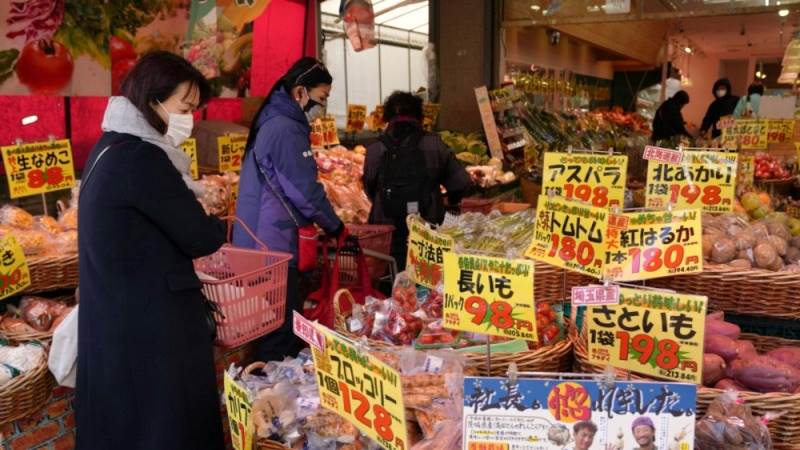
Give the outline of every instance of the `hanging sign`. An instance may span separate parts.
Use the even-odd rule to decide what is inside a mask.
[[[246,391],[240,386],[236,382],[226,370],[224,373],[224,394],[232,444],[234,450],[251,450],[253,446],[254,425],[251,417],[252,413],[252,403]]]
[[[634,372],[677,381],[700,384],[702,380],[704,333],[707,298],[702,296],[679,294],[650,290],[621,288],[619,304],[612,306],[587,307],[588,349],[590,363],[603,366],[607,365]]]
[[[464,377],[463,432],[463,450],[526,450],[589,449],[618,450],[641,449],[690,450],[694,448],[697,392],[697,387],[690,384],[628,381],[613,383],[593,380],[521,379]]]
[[[12,199],[72,188],[75,184],[75,177],[72,152],[69,139],[13,145],[0,148],[9,188],[9,194]]]
[[[367,107],[365,105],[347,104],[347,118],[346,133],[355,133],[362,130],[365,124]]]
[[[754,182],[755,168],[755,158],[753,154],[749,154],[739,153],[737,164],[737,178],[736,182],[738,186],[752,186]]]
[[[602,208],[616,205],[622,207],[624,203],[624,195],[628,158],[623,155],[611,155],[547,152],[544,156],[543,183],[542,192],[564,197],[568,200],[578,200]]]
[[[749,150],[766,149],[768,142],[768,125],[766,120],[748,119],[737,119],[734,125],[722,130],[721,147],[725,148]]]
[[[445,299],[443,313],[445,328],[492,335],[537,341],[536,318],[536,310],[534,302],[534,263],[529,260],[513,260],[483,256],[447,252],[444,256],[444,289]]]
[[[332,116],[324,116],[321,120],[325,146],[335,146],[340,144],[335,118]]]
[[[767,121],[767,144],[777,144],[787,142],[791,142],[794,140],[795,120],[780,119],[771,119]]]
[[[424,130],[428,131],[432,131],[437,121],[441,106],[437,103],[425,102],[423,106],[423,126]]]
[[[13,235],[8,234],[0,238],[0,300],[7,298],[23,291],[31,284],[31,279],[29,270],[23,250]]]
[[[181,149],[191,158],[191,164],[190,169],[192,178],[196,180],[199,178],[198,166],[197,147],[197,143],[195,138],[189,138],[181,145]]]
[[[245,148],[248,137],[246,134],[228,134],[230,135],[218,136],[219,167],[220,174],[230,171],[239,172],[241,168]]]
[[[586,274],[598,278],[602,276],[602,264],[605,246],[605,234],[607,229],[608,213],[606,209],[586,205],[576,202],[571,202],[558,197],[552,197],[541,195],[538,201],[538,211],[533,240],[524,256],[570,270]]]
[[[650,209],[665,209],[670,205],[678,209],[700,208],[705,212],[732,212],[735,196],[735,184],[737,172],[737,154],[732,152],[696,151],[684,151],[681,163],[677,165],[653,161],[648,162],[646,194],[646,207]]]
[[[406,268],[409,274],[416,283],[431,289],[436,289],[443,279],[444,254],[454,248],[454,241],[451,237],[433,230],[417,216],[408,215],[407,224],[409,231],[407,261]]]
[[[701,216],[700,210],[675,210],[671,212],[665,211],[618,213],[612,213],[609,217],[604,258],[604,279],[614,281],[634,281],[700,272],[703,268]]]
[[[293,311],[293,330],[294,334],[313,347],[322,352],[325,352],[325,335],[315,327],[313,322],[310,321],[297,311]]]
[[[406,450],[408,445],[406,419],[400,374],[377,358],[353,345],[350,341],[324,326],[312,323],[325,337],[325,351],[320,351],[316,346],[311,348],[320,394],[320,405],[337,413],[386,450]]]

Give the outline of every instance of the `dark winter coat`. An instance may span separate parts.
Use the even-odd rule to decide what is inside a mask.
[[[674,136],[684,136],[691,137],[685,126],[684,120],[681,111],[681,106],[674,96],[663,102],[656,112],[653,122],[652,142],[656,142],[663,139],[668,139]]]
[[[712,130],[712,138],[716,138],[721,135],[721,131],[717,127],[718,122],[723,116],[733,115],[740,97],[731,94],[732,88],[728,79],[720,79],[715,82],[712,89],[712,94],[716,99],[710,104],[702,122],[700,133],[705,134],[708,130]],[[726,88],[727,92],[725,96],[717,98],[716,91],[722,87]]]
[[[87,167],[92,167],[99,153],[111,143],[116,142],[104,155],[82,189],[79,208],[80,306],[76,404],[77,450],[220,450],[224,446],[210,332],[206,322],[204,301],[191,259],[214,253],[226,239],[224,223],[207,215],[161,148],[129,135],[105,133],[91,153]]]

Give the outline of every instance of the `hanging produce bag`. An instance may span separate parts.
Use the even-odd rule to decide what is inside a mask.
[[[342,7],[340,11],[346,26],[346,32],[354,51],[358,52],[375,47],[375,18],[371,0],[342,0]]]

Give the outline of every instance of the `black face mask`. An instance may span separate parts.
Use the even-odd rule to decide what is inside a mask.
[[[307,104],[303,107],[303,111],[307,113],[316,105],[323,106],[321,103],[316,101],[309,96]]]

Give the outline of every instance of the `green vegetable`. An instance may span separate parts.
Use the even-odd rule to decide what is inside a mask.
[[[15,65],[20,53],[18,49],[11,49],[7,50],[0,51],[0,84],[6,81],[13,73]]]

